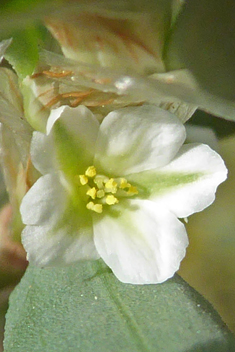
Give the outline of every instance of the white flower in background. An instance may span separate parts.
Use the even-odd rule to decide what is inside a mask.
[[[22,234],[22,240],[28,255],[29,261],[40,266],[64,265],[81,260],[102,258],[120,281],[137,284],[160,283],[173,276],[185,254],[188,241],[184,224],[177,218],[183,218],[202,210],[213,202],[217,186],[226,179],[227,170],[220,156],[204,144],[192,144],[182,145],[185,139],[185,128],[175,116],[166,111],[150,105],[139,107],[123,108],[108,114],[100,125],[92,113],[84,106],[73,108],[63,106],[52,111],[47,124],[47,135],[34,131],[31,150],[32,163],[43,174],[24,197],[21,207],[22,218],[26,226]]]

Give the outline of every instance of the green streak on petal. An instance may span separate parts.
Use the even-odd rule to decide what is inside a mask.
[[[62,217],[53,229],[52,234],[54,235],[58,231],[62,230],[66,231],[67,235],[70,236],[77,237],[85,233],[89,233],[93,229],[91,212],[86,209],[86,204],[83,199],[79,198],[79,194],[73,194],[73,196],[69,199]]]
[[[58,119],[53,127],[57,157],[59,162],[60,168],[69,179],[73,180],[75,175],[83,174],[91,161],[91,157],[88,153],[82,146],[78,139],[77,144],[73,137]]]
[[[133,174],[126,176],[129,182],[130,182],[138,188],[139,193],[136,198],[147,198],[152,195],[156,195],[165,193],[173,189],[182,187],[187,184],[193,183],[204,175],[201,173],[187,173],[189,174],[183,173],[161,173],[160,171],[152,170],[144,171],[139,173]]]

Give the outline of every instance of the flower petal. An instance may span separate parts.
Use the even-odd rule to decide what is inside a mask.
[[[31,143],[31,156],[32,162],[33,164],[40,173],[45,174],[50,173],[58,169],[52,136],[48,136],[40,132],[34,131]]]
[[[201,144],[189,144],[183,146],[178,154],[172,162],[159,170],[151,170],[152,174],[145,172],[139,174],[131,175],[127,178],[132,182],[136,182],[143,186],[145,185],[150,192],[149,199],[166,208],[173,212],[178,217],[186,217],[194,213],[202,210],[211,204],[214,200],[217,187],[221,183],[227,178],[227,169],[221,157],[206,145]]]
[[[50,219],[51,222],[55,223],[60,217],[65,208],[66,195],[65,191],[60,182],[58,174],[54,173],[55,174],[48,174],[39,178],[36,182],[30,189],[24,197],[21,204],[20,209],[21,214],[23,223],[29,225],[35,225],[39,224],[41,225],[45,223]]]
[[[127,283],[137,284],[160,283],[171,277],[178,270],[180,262],[184,256],[188,241],[186,231],[184,225],[170,212],[150,201],[132,200],[124,210],[123,208],[118,217],[106,214],[101,220],[94,221],[94,239],[97,250],[102,258],[111,269],[120,281]]]
[[[146,9],[147,3],[144,11],[135,9],[134,14],[125,1],[122,5],[121,17],[117,10],[116,4],[109,1],[108,4],[109,9],[113,7],[112,16],[106,13],[107,7],[98,6],[94,12],[94,5],[89,9],[78,14],[72,12],[63,14],[63,18],[50,16],[46,21],[48,28],[60,44],[65,57],[90,65],[96,66],[97,70],[101,67],[110,67],[127,71],[136,71],[141,74],[147,74],[154,72],[160,72],[164,71],[164,66],[161,54],[165,36],[170,21],[165,21],[165,16],[168,16],[172,10],[169,4],[156,2],[154,4],[154,8]]]
[[[88,219],[81,213],[77,212],[77,208],[72,206],[69,202],[67,193],[63,187],[57,174],[47,174],[39,179],[28,192],[23,199],[21,206],[21,213],[23,222],[27,225],[22,233],[22,242],[27,252],[28,260],[32,261],[35,265],[44,266],[71,263],[78,260],[91,259],[97,259],[99,256],[94,245],[93,238],[92,223],[88,212]]]
[[[47,133],[52,133],[54,138],[55,147],[58,161],[60,165],[60,169],[64,171],[67,174],[75,175],[84,172],[86,167],[92,165],[95,151],[95,145],[99,128],[99,124],[97,120],[90,110],[83,106],[79,106],[75,108],[71,108],[67,106],[63,106],[52,111],[48,120],[47,129]]]
[[[67,232],[68,228],[62,229],[54,233],[52,227],[45,225],[43,226],[26,226],[22,233],[22,242],[27,253],[27,259],[32,263],[41,267],[47,266],[66,265],[81,260],[99,259],[99,256],[94,246],[92,228],[87,232],[82,234]]]
[[[172,114],[155,106],[147,105],[139,107],[133,107],[120,109],[112,112],[104,119],[101,125],[97,141],[95,159],[95,165],[106,172],[116,176],[121,176],[166,165],[177,153],[185,138],[185,131],[184,127],[178,119]]]

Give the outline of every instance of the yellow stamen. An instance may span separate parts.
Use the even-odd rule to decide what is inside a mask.
[[[96,198],[100,198],[104,197],[105,194],[104,190],[98,190],[96,196],[98,197]]]
[[[84,175],[79,175],[79,180],[82,186],[83,185],[84,185],[88,183],[88,178]]]
[[[86,208],[89,210],[93,210],[95,205],[92,201],[88,203],[87,202]]]
[[[86,206],[87,209],[90,210],[91,210],[97,213],[102,213],[103,209],[103,208],[102,204],[94,204],[93,202],[89,202]]]
[[[94,187],[90,189],[85,193],[93,199],[97,198],[96,197],[96,195],[97,191],[95,187]]]
[[[93,209],[91,209],[97,213],[102,213],[103,209],[103,208],[102,204],[95,204]]]
[[[84,192],[88,196],[90,197],[87,204],[86,203],[86,208],[93,211],[97,213],[102,213],[104,208],[108,205],[114,205],[120,202],[118,198],[123,198],[136,195],[138,191],[137,187],[133,186],[124,178],[109,178],[104,175],[97,174],[95,166],[89,166],[86,170],[84,175],[75,175],[75,183],[79,180],[81,185],[86,185]],[[96,199],[97,203],[90,201]]]
[[[110,179],[105,183],[105,187],[106,191],[113,193],[116,193],[117,191],[117,181],[116,183],[112,177],[111,179]]]
[[[133,195],[138,194],[138,191],[136,187],[132,186],[130,186],[127,192],[128,195]]]
[[[97,186],[99,189],[103,189],[104,187],[104,182],[107,182],[105,181],[109,179],[107,178],[103,178],[105,177],[99,175],[94,178],[94,182]]]
[[[119,202],[117,198],[116,197],[112,195],[108,195],[106,198],[106,203],[109,205],[113,205]]]
[[[89,177],[94,177],[96,174],[96,168],[93,166],[89,166],[85,172],[85,175]]]
[[[120,182],[120,186],[118,186],[122,189],[126,188],[131,187],[131,184],[127,182],[128,181],[124,178],[122,178]]]

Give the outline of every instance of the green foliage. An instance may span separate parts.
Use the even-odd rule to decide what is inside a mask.
[[[26,76],[32,74],[38,61],[38,54],[39,46],[45,38],[46,30],[41,26],[39,26],[39,20],[47,14],[48,9],[57,4],[57,0],[49,3],[44,0],[12,0],[8,1],[2,1],[0,5],[0,40],[2,40],[13,37],[12,43],[6,52],[5,57],[16,71],[20,79],[22,79]]]
[[[17,32],[12,33],[13,40],[5,55],[5,57],[10,63],[13,67],[17,73],[20,79],[22,79],[28,75],[32,74],[37,63],[39,58],[38,53],[38,41],[40,33],[36,28],[32,27],[31,28],[15,31]]]
[[[215,0],[208,0],[200,1],[196,0],[186,1],[183,10],[177,20],[166,50],[166,58],[168,69],[188,68],[192,71],[202,88],[215,95],[234,102],[235,80],[235,72],[234,68],[235,54],[235,24],[234,20],[235,6],[234,1],[226,2],[226,6],[223,0],[213,1]]]
[[[234,340],[231,335],[209,303],[177,276],[163,284],[142,286],[125,284],[118,281],[104,264],[98,261],[77,264],[66,268],[41,269],[30,266],[21,282],[11,297],[6,326],[5,339],[5,352],[40,352],[45,351],[54,352],[91,352],[95,351],[110,352],[118,352],[122,351],[139,352],[149,351],[174,352],[230,352],[235,350]]]
[[[46,0],[2,0],[0,6],[1,11],[17,12],[26,11],[38,5],[44,4],[48,1]]]

